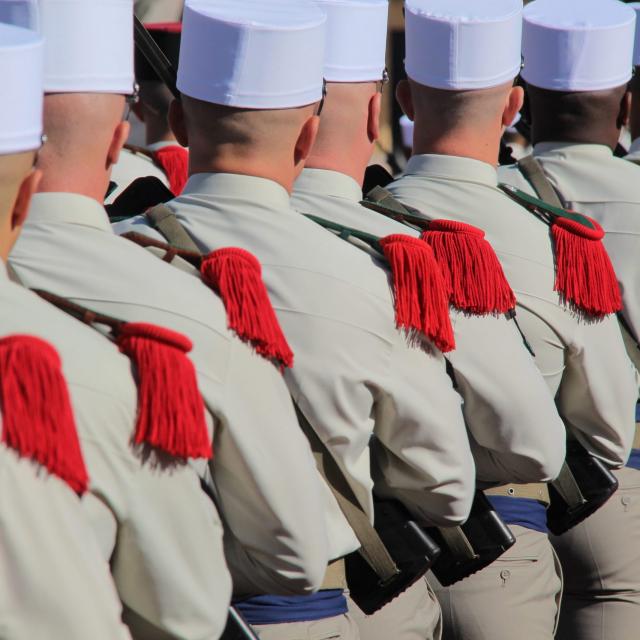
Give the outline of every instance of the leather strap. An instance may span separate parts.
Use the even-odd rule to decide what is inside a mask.
[[[577,507],[585,503],[586,501],[568,465],[564,463],[557,478],[551,483],[570,509]]]
[[[146,216],[154,228],[155,228],[164,236],[168,243],[178,249],[193,252],[201,253],[197,245],[189,235],[171,209],[164,204],[159,204],[146,212]]]
[[[524,498],[536,500],[543,503],[548,506],[550,502],[548,488],[545,483],[539,483],[517,484],[511,483],[483,490],[485,495],[504,496],[514,498]]]
[[[461,527],[457,526],[448,528],[440,528],[438,529],[444,540],[449,550],[456,559],[473,560],[479,557],[466,535]]]
[[[328,565],[320,590],[336,589],[340,589],[344,590],[348,588],[345,563],[344,559],[340,559],[332,562]]]
[[[632,448],[635,449],[640,449],[640,422],[639,422],[637,424],[636,422],[636,427]]]
[[[322,441],[297,405],[295,406],[299,423],[310,444],[319,471],[326,480],[342,512],[355,534],[361,545],[360,553],[384,584],[398,574],[399,570],[369,519],[353,490],[347,477],[343,472],[332,453]]]
[[[521,159],[517,162],[517,166],[523,175],[531,185],[539,198],[556,207],[564,208],[564,205],[550,180],[546,175],[541,165],[532,154]]]

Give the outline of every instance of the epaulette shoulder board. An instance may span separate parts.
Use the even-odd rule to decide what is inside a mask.
[[[364,242],[386,259],[392,276],[396,326],[411,336],[424,335],[443,352],[449,352],[455,348],[455,341],[449,313],[449,291],[431,249],[421,240],[410,235],[394,234],[381,238],[359,230],[344,226],[311,214],[304,214],[307,218],[326,229],[332,231],[342,239],[348,241],[353,238]]]
[[[622,300],[619,286],[613,266],[602,241],[606,233],[597,221],[585,215],[555,206],[509,185],[501,184],[500,189],[515,202],[541,220],[550,227],[553,239],[556,277],[554,287],[565,303],[593,318],[600,318],[619,311],[622,307]]]
[[[235,247],[221,248],[206,254],[201,253],[196,245],[171,209],[163,205],[159,205],[146,212],[149,223],[166,238],[166,244],[134,232],[125,233],[124,237],[154,252],[163,252],[162,259],[178,267],[176,257],[184,260],[198,272],[203,282],[219,295],[225,307],[228,325],[240,339],[250,344],[259,355],[275,363],[281,371],[293,367],[294,355],[286,339],[270,300],[266,286],[262,278],[262,266],[256,257],[244,249]]]
[[[136,368],[138,389],[138,409],[135,435],[132,441],[137,445],[145,444],[178,458],[211,458],[212,450],[205,417],[203,401],[199,389],[193,364],[187,355],[193,346],[189,338],[175,331],[149,323],[129,322],[96,312],[52,293],[40,290],[33,290],[44,300],[83,323],[104,334],[101,329],[108,329],[107,335],[134,364]]]
[[[458,221],[443,219],[430,219],[418,210],[399,201],[385,188],[378,186],[368,192],[361,204],[366,208],[422,232],[422,239],[431,246],[451,294],[450,303],[457,309],[475,315],[482,315],[513,312],[517,301],[493,248],[485,238],[484,231],[474,226]]]

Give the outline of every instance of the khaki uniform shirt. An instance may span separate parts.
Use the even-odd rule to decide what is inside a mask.
[[[410,160],[404,176],[387,187],[399,200],[420,210],[427,219],[450,218],[466,222],[482,228],[497,254],[518,300],[518,320],[536,355],[536,362],[556,400],[558,409],[568,428],[590,452],[614,466],[623,465],[628,458],[634,431],[634,408],[637,391],[636,373],[626,354],[615,316],[598,321],[588,321],[577,316],[561,302],[559,295],[553,290],[555,279],[554,259],[548,226],[515,203],[499,189],[496,168],[475,159],[437,155],[417,155]]]
[[[460,408],[460,399],[446,374],[443,356],[429,347],[409,346],[404,335],[395,328],[394,313],[387,273],[374,264],[369,257],[291,209],[288,191],[276,183],[263,178],[226,174],[198,174],[190,178],[182,195],[167,204],[204,252],[226,246],[240,246],[254,253],[263,265],[263,276],[278,316],[295,356],[295,366],[285,374],[293,397],[323,441],[330,447],[351,479],[361,503],[372,516],[370,456],[368,446],[372,434],[379,439],[383,453],[376,462],[381,471],[378,491],[400,498],[422,522],[446,525],[462,522],[468,514],[473,492],[474,469]],[[355,548],[352,534],[343,519],[334,518],[330,534],[334,551],[341,555]],[[133,229],[161,239],[158,233],[146,225],[146,218],[139,217],[119,226],[118,230]]]
[[[623,315],[636,341],[640,341],[640,168],[613,155],[612,151],[605,145],[556,143],[541,143],[534,146],[534,155],[557,190],[567,207],[595,218],[606,231],[604,242],[615,269],[622,293],[624,306]],[[515,166],[506,166],[499,171],[499,179],[533,195],[533,189]],[[640,367],[640,353],[637,348],[632,348],[629,352],[636,365]]]
[[[467,427],[471,434],[478,479],[483,482],[534,482],[547,481],[556,477],[564,460],[565,430],[548,390],[514,323],[502,315],[474,316],[453,310],[451,314],[457,348],[445,356],[453,367],[458,390],[464,401],[463,410]],[[301,212],[315,214],[340,224],[365,231],[383,237],[397,232],[417,236],[419,232],[359,205],[362,195],[360,187],[351,177],[334,171],[305,169],[295,184],[292,205]]]
[[[320,586],[327,563],[327,535],[321,518],[320,485],[308,444],[299,429],[288,392],[277,369],[234,337],[226,328],[226,313],[220,300],[203,284],[171,267],[131,242],[113,235],[105,210],[93,199],[65,193],[47,193],[34,196],[28,222],[11,256],[12,265],[26,285],[49,290],[88,307],[125,320],[154,323],[187,334],[195,345],[190,355],[196,369],[201,392],[214,421],[212,475],[218,493],[225,527],[225,552],[234,582],[234,589],[242,593],[304,593]],[[178,563],[174,563],[175,572],[188,571]],[[166,548],[166,558],[172,558],[171,550]]]
[[[181,20],[184,4],[184,0],[135,0],[134,7],[135,14],[143,23],[166,22],[176,22]]]
[[[197,474],[190,466],[175,460],[169,464],[130,447],[137,416],[137,392],[130,361],[111,343],[94,330],[83,326],[21,287],[8,281],[3,264],[0,275],[0,330],[3,335],[22,333],[35,335],[49,341],[58,350],[69,389],[80,440],[90,480],[90,493],[81,501],[102,550],[101,567],[108,561],[120,596],[125,605],[143,619],[179,638],[196,640],[219,633],[224,627],[231,587],[223,556],[222,529],[214,507],[202,492]],[[33,529],[23,531],[26,540],[41,533]],[[65,589],[63,574],[56,576],[58,584],[55,588]],[[67,637],[45,633],[29,637]],[[32,553],[39,553],[38,542],[34,542]],[[94,637],[88,628],[84,637]],[[54,526],[46,523],[44,531]]]

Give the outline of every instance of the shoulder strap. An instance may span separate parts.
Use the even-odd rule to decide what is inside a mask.
[[[545,173],[541,165],[532,154],[521,159],[517,162],[517,166],[522,174],[531,185],[538,196],[547,203],[563,209],[564,205],[553,185]]]
[[[152,154],[149,150],[144,147],[127,143],[124,145],[124,149],[129,151],[135,155],[142,155],[152,160],[153,160]]]
[[[184,228],[182,224],[171,210],[171,209],[164,204],[160,204],[146,212],[146,216],[154,227],[163,235],[169,244],[178,249],[200,253],[199,248]]]
[[[299,408],[296,403],[296,411],[299,423],[310,444],[319,472],[327,482],[342,512],[352,529],[361,545],[359,552],[384,584],[400,572],[377,532],[370,522],[369,518],[359,502],[347,476],[345,475],[332,453],[322,441]]]

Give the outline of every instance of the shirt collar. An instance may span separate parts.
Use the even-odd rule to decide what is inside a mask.
[[[567,155],[584,154],[606,157],[611,157],[613,154],[612,150],[607,145],[564,142],[550,141],[537,143],[533,149],[533,156],[545,154]]]
[[[188,180],[180,198],[202,195],[207,196],[214,196],[218,195],[241,200],[250,200],[267,207],[282,210],[290,209],[290,195],[284,187],[272,180],[258,177],[239,174],[221,173],[199,173],[191,176]]]
[[[310,193],[321,196],[342,198],[357,203],[362,200],[362,188],[353,178],[337,171],[321,169],[305,168],[297,180],[294,186],[294,192],[305,193]]]
[[[634,153],[640,151],[640,137],[639,137],[632,141],[628,151],[629,154]]]
[[[403,175],[408,176],[420,176],[478,183],[494,187],[498,185],[497,171],[495,167],[485,162],[467,157],[430,154],[414,155],[409,161]]]
[[[79,194],[52,192],[36,193],[32,199],[27,224],[50,223],[68,223],[81,225],[111,232],[111,227],[108,216],[103,206],[94,199]]]
[[[168,147],[181,146],[175,141],[160,141],[147,145],[146,148],[147,150],[152,153],[161,149]]]

